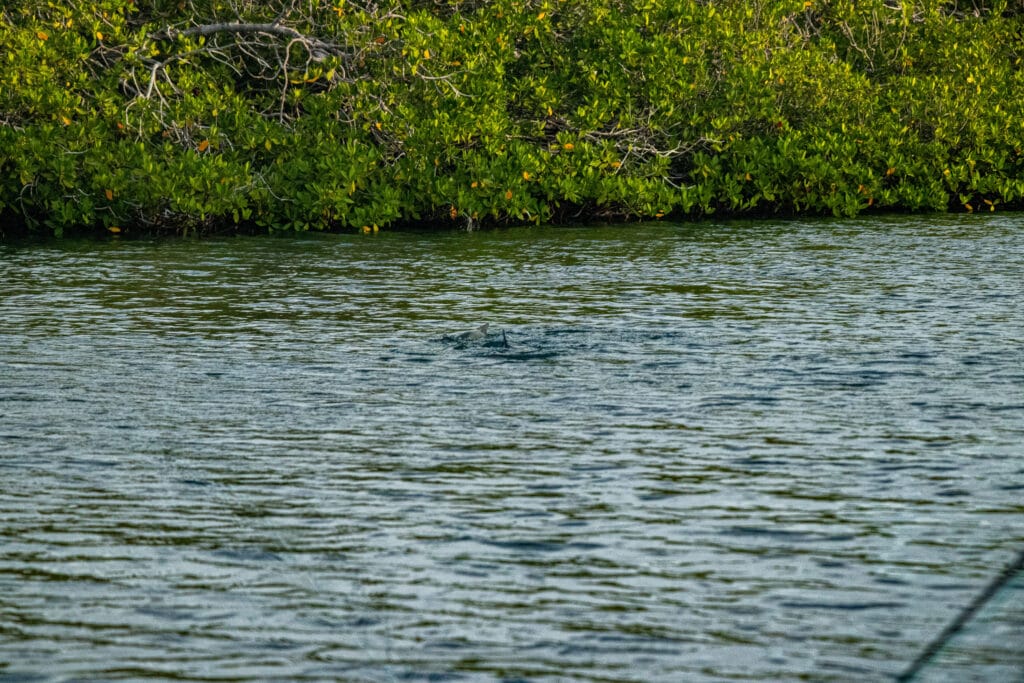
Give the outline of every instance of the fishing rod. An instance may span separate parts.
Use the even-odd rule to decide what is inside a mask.
[[[1024,570],[1024,549],[1017,556],[1015,560],[1005,567],[966,608],[964,608],[950,624],[929,644],[906,670],[896,677],[897,683],[910,683],[920,672],[945,646],[977,613],[988,601],[1003,589],[1015,575]]]

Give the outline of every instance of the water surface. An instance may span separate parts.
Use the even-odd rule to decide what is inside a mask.
[[[578,680],[582,681],[877,680],[899,673],[1024,544],[1024,217],[937,217],[840,221],[518,229],[499,232],[0,245],[0,680],[175,678],[179,680]],[[1024,621],[1018,591],[981,636],[964,642],[947,663],[970,680],[1021,680]],[[506,336],[457,345],[440,337],[487,321]]]

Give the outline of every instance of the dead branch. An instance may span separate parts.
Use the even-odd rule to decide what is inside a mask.
[[[289,39],[289,45],[298,43],[307,50],[314,61],[322,61],[329,56],[348,56],[342,47],[334,42],[307,35],[291,27],[282,25],[276,22],[268,23],[225,22],[200,25],[185,29],[168,28],[164,31],[151,36],[158,40],[173,40],[178,37],[209,36],[222,33],[231,34],[257,34],[277,36]]]

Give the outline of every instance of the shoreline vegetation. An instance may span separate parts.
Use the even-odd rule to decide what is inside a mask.
[[[99,0],[91,3],[13,0],[0,11],[0,234],[202,234],[216,231],[363,230],[430,224],[466,227],[512,223],[736,216],[854,215],[872,211],[988,211],[1024,208],[1024,0],[511,0]]]

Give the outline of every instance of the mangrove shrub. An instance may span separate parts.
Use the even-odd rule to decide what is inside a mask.
[[[99,0],[91,3],[11,0],[0,11],[0,224],[59,234],[80,228],[120,231],[202,231],[229,225],[288,230],[383,226],[423,222],[479,223],[732,214],[855,214],[868,210],[993,210],[1024,205],[1024,2],[1017,0],[405,0]]]

